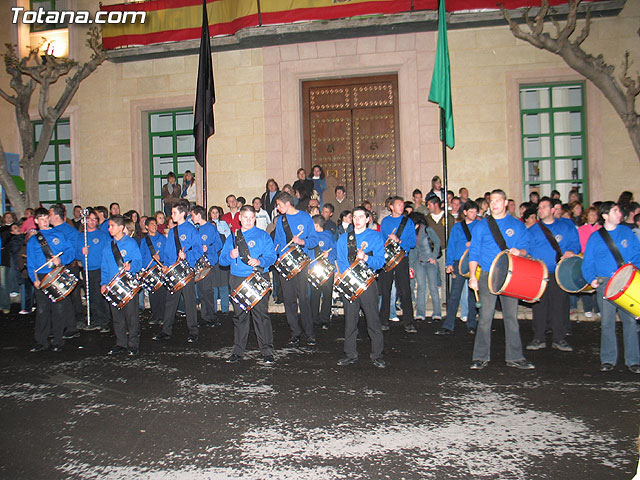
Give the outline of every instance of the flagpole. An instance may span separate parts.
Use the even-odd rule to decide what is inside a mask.
[[[445,226],[444,235],[445,243],[442,249],[446,252],[448,242],[449,230],[448,205],[448,178],[447,161],[446,138],[446,125],[445,110],[440,107],[440,119],[442,135],[441,137],[442,149],[443,175],[444,202],[444,210]],[[449,297],[449,275],[447,272],[445,276],[446,291],[446,295],[445,297],[448,304]]]
[[[203,151],[203,155],[202,176],[202,186],[203,190],[202,197],[203,207],[207,210],[207,148],[208,140],[205,134],[205,123],[204,120],[201,124],[202,132],[202,136],[204,139]]]

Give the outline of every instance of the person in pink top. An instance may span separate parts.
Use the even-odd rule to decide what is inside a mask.
[[[36,230],[34,215],[34,209],[30,208],[26,208],[24,214],[25,219],[20,228],[20,233],[26,233],[31,230]]]
[[[598,211],[594,206],[589,206],[582,215],[582,221],[583,223],[578,229],[579,238],[581,247],[581,252],[583,253],[589,237],[602,226],[598,221],[599,218]],[[588,293],[582,293],[571,296],[571,306],[572,310],[576,310],[578,298],[581,298],[583,303],[585,317],[591,318],[595,310],[597,313],[597,307],[594,296],[596,294]]]

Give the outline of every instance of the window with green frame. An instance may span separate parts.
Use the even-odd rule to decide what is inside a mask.
[[[52,11],[61,12],[65,10],[69,10],[67,7],[67,0],[30,0],[30,11],[38,11],[41,7],[45,12]],[[68,24],[66,23],[55,24],[41,23],[32,23],[30,26],[32,32],[61,29],[68,28]]]
[[[68,205],[72,204],[70,132],[70,119],[59,119],[56,123],[48,149],[39,171],[39,194],[41,203],[47,208],[54,203],[60,203]],[[42,129],[42,121],[33,122],[35,145],[37,147]]]
[[[586,137],[586,109],[583,83],[571,83],[569,84],[529,85],[520,87],[520,110],[521,120],[524,199],[528,200],[530,192],[538,192],[541,196],[550,195],[553,189],[559,191],[561,200],[566,203],[570,190],[577,190],[585,204],[588,204],[588,195]]]
[[[161,194],[162,187],[167,181],[166,177],[169,172],[174,172],[181,184],[181,178],[186,170],[195,171],[195,142],[193,134],[193,112],[191,108],[154,112],[149,112],[149,134],[151,207],[154,211],[163,210]]]

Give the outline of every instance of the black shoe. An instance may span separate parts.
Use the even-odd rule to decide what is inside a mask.
[[[354,364],[358,361],[357,357],[347,357],[340,359],[337,363],[338,366],[345,366]]]
[[[481,370],[485,368],[488,364],[489,363],[488,361],[480,360],[474,360],[471,365],[469,369],[476,370]]]
[[[453,333],[454,332],[450,330],[445,328],[440,327],[442,328],[438,328],[434,333],[435,335],[442,336],[452,335]]]
[[[157,341],[168,341],[171,337],[171,336],[163,332],[161,332],[152,337],[152,340]]]
[[[614,365],[610,363],[603,363],[602,365],[601,363],[600,370],[602,372],[609,372],[614,370]]]
[[[273,356],[271,355],[267,355],[263,357],[263,364],[268,365],[273,365],[275,362],[275,360]]]
[[[636,374],[640,374],[640,365],[636,364],[634,365],[632,365],[628,366],[629,371],[632,373]]]
[[[292,347],[298,347],[300,343],[300,338],[296,336],[292,336],[294,337],[291,337],[287,344],[287,346]]]
[[[58,345],[52,345],[51,350],[53,352],[58,353],[62,351],[62,346]]]
[[[475,335],[476,333],[476,329],[474,328],[470,328],[467,330],[470,335]]]
[[[386,367],[386,362],[381,358],[375,358],[377,359],[373,359],[372,362],[373,366],[377,368],[381,368],[381,369]]]
[[[41,344],[37,344],[31,348],[30,351],[30,352],[35,353],[45,351],[48,349],[48,346],[45,346]]]
[[[62,338],[65,339],[70,339],[79,338],[80,336],[80,332],[76,330],[77,331],[71,332],[65,332]]]
[[[84,324],[78,328],[84,331],[91,331],[100,330],[101,327],[99,325],[95,324],[88,325]]]
[[[187,339],[187,342],[190,343],[196,343],[198,339],[198,335],[196,334],[190,334]]]
[[[406,326],[404,329],[406,333],[417,333],[417,331],[416,327],[413,324]]]
[[[107,353],[109,355],[117,355],[122,353],[126,353],[128,351],[126,347],[116,345],[110,349]]]
[[[283,301],[280,299],[276,299],[275,302],[275,304],[283,304]]]
[[[137,356],[139,352],[138,348],[129,348],[128,351],[128,356],[134,357],[132,356]]]
[[[323,330],[328,330],[329,328],[329,324],[324,323],[324,325],[323,323],[321,327],[322,329]]]
[[[520,359],[522,360],[514,361],[507,361],[506,364],[509,367],[511,367],[524,370],[528,370],[535,369],[535,367],[532,363],[525,359]]]
[[[384,331],[389,331],[390,329],[391,328],[387,325],[381,325],[381,330]]]
[[[226,363],[234,364],[237,363],[242,360],[242,357],[238,356],[240,355],[232,354],[226,359]]]
[[[311,337],[310,337],[306,339],[307,346],[312,347],[318,346],[315,338]]]
[[[108,326],[101,326],[100,329],[100,333],[106,334],[111,332],[110,327]]]

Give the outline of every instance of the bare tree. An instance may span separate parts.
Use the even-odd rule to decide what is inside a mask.
[[[92,73],[107,57],[102,45],[100,30],[94,27],[89,30],[86,43],[92,52],[90,60],[82,64],[71,59],[59,58],[42,51],[41,47],[31,48],[27,56],[23,58],[18,58],[16,45],[6,44],[6,51],[3,56],[7,73],[11,76],[10,87],[15,91],[13,96],[0,87],[0,97],[13,105],[21,139],[22,153],[20,162],[25,180],[25,194],[20,193],[7,170],[5,153],[0,140],[0,181],[17,212],[22,213],[26,206],[37,206],[39,202],[39,170],[47,152],[56,122],[65,111],[79,87],[80,83]],[[32,95],[39,86],[38,112],[43,123],[37,147],[35,146],[33,129],[29,111]],[[67,76],[65,88],[53,106],[50,102],[50,87],[62,77]]]
[[[570,39],[576,30],[578,8],[582,0],[569,0],[569,9],[566,23],[562,26],[554,17],[554,10],[550,8],[548,0],[542,0],[542,4],[533,20],[529,15],[530,9],[526,9],[524,18],[530,32],[525,32],[510,16],[505,8],[501,6],[501,11],[515,37],[528,42],[536,47],[558,55],[573,69],[588,79],[602,92],[612,105],[626,127],[637,156],[640,161],[640,121],[635,109],[635,100],[640,91],[640,76],[633,79],[628,69],[631,64],[628,50],[625,54],[625,59],[622,65],[622,73],[618,80],[614,75],[614,67],[605,62],[602,54],[594,56],[585,52],[581,46],[590,33],[591,21],[589,8],[586,12],[585,25],[575,39]],[[555,28],[555,36],[543,31],[545,19],[548,15]]]

